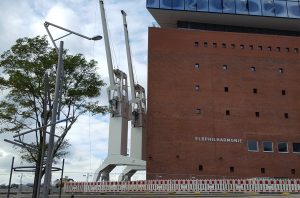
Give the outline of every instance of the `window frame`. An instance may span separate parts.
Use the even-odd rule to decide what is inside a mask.
[[[273,153],[274,151],[274,143],[271,141],[262,141],[263,152],[268,153]],[[266,152],[265,147],[264,143],[271,143],[272,149],[271,151],[267,151]]]
[[[292,143],[293,153],[295,153],[300,154],[300,148],[299,151],[294,151],[294,144],[299,144],[300,147],[300,142],[294,142]]]
[[[256,140],[247,140],[247,148],[248,152],[259,152],[259,148],[258,141]],[[249,147],[249,142],[251,141],[255,142],[254,141],[256,142],[256,146],[257,150],[250,150]]]
[[[278,153],[289,153],[289,147],[288,142],[282,141],[278,142],[277,143],[277,147]],[[285,143],[286,145],[286,152],[280,151],[279,150],[279,144],[282,144],[280,143]]]

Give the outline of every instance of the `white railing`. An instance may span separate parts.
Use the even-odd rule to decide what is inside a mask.
[[[208,193],[223,192],[241,192],[276,193],[291,192],[295,193],[300,192],[300,179],[206,179],[208,180],[202,179],[204,180],[151,180],[145,181],[111,182],[70,182],[66,183],[65,190],[66,193],[90,193],[121,192],[175,192],[204,192]]]

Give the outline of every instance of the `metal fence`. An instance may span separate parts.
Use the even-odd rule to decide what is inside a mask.
[[[193,192],[218,193],[226,192],[239,193],[249,193],[253,192],[260,193],[284,193],[282,192],[299,193],[300,191],[300,179],[205,179],[201,180],[155,180],[141,181],[119,182],[70,182],[66,184],[65,189],[65,193],[104,193],[109,192],[113,193],[132,192],[152,192],[163,193],[182,192],[189,193]]]

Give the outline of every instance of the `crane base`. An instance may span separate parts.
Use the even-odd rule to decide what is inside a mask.
[[[142,171],[143,170],[145,170],[146,165],[146,161],[129,157],[121,155],[111,155],[106,158],[97,170],[93,180],[95,181],[99,181],[101,178],[101,181],[109,181],[109,173],[117,166],[128,165],[126,166],[133,167],[143,167]]]
[[[131,177],[138,171],[142,171],[147,169],[146,168],[145,166],[127,166],[119,177],[119,181],[131,181]]]

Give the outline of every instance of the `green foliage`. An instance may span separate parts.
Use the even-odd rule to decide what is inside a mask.
[[[7,132],[12,132],[16,133],[42,126],[50,123],[52,107],[52,98],[47,104],[46,120],[44,117],[44,103],[45,99],[44,92],[44,75],[46,71],[49,76],[49,85],[50,99],[54,94],[56,67],[58,56],[55,49],[51,48],[45,36],[42,37],[38,36],[33,38],[22,38],[18,39],[11,49],[3,53],[0,60],[0,87],[2,93],[6,93],[5,97],[2,97],[0,103],[0,133]],[[82,54],[68,55],[66,49],[64,52],[64,76],[61,118],[66,118],[73,117],[76,118],[59,126],[57,130],[64,138],[66,134],[71,128],[79,116],[89,111],[93,114],[105,113],[106,107],[100,106],[97,100],[100,95],[101,87],[105,85],[96,71],[96,61],[92,60],[90,61],[86,60]],[[66,150],[69,146],[69,142],[65,141],[55,147],[55,155],[58,159],[67,154]],[[22,157],[30,162],[37,162],[38,153],[26,150],[21,150]],[[37,148],[40,152],[41,146],[41,141],[43,138],[42,130],[37,131],[36,141],[32,143],[32,146]]]

